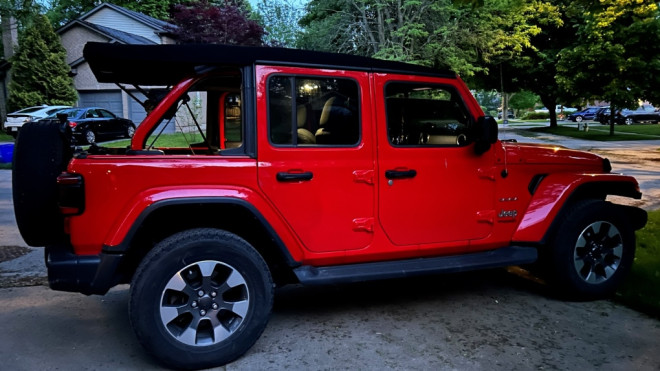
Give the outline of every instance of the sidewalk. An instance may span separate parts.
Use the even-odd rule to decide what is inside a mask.
[[[514,139],[519,142],[524,143],[557,144],[573,149],[589,151],[596,149],[606,150],[621,149],[644,149],[653,148],[660,149],[660,139],[656,140],[626,141],[613,141],[609,142],[578,139],[545,133],[540,133],[527,130],[527,127],[521,125],[509,126],[499,125],[499,140]],[[533,128],[539,126],[529,126]]]

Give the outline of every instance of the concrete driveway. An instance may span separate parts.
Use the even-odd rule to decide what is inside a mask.
[[[235,370],[273,369],[315,370],[338,369],[380,370],[384,369],[503,370],[555,369],[578,370],[660,370],[660,321],[610,301],[568,302],[555,297],[541,284],[503,270],[482,272],[315,288],[292,286],[277,290],[272,318],[260,340],[244,357],[222,369]],[[10,171],[0,169],[0,261],[0,291],[0,357],[3,369],[21,370],[92,369],[98,370],[151,369],[161,368],[141,348],[131,330],[127,314],[128,286],[117,287],[103,297],[57,292],[36,284],[44,283],[43,249],[26,248],[17,232],[12,212]],[[634,171],[647,195],[660,189],[660,173],[657,166],[642,168],[619,155],[613,162],[615,171]],[[626,142],[623,148],[610,145],[597,151],[639,150],[653,152],[660,144],[653,141],[639,146]],[[578,149],[582,145],[560,137],[556,143]],[[502,137],[516,140],[517,133],[504,131]]]

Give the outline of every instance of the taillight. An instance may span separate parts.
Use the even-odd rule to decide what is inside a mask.
[[[69,127],[73,129],[74,128],[78,125],[76,122],[70,121],[68,125],[69,125]]]
[[[59,200],[58,205],[61,213],[66,216],[79,215],[83,213],[85,204],[84,183],[82,175],[76,174],[72,174],[64,172],[58,176],[57,181],[59,192]]]

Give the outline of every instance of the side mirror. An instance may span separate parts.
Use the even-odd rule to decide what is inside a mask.
[[[489,150],[492,144],[496,142],[498,138],[498,126],[496,120],[491,116],[483,116],[478,119],[473,132],[475,144],[474,150],[477,155],[481,155]]]

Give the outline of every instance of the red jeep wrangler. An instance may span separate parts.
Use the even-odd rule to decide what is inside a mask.
[[[192,368],[215,366],[232,361],[248,350],[264,330],[271,310],[275,286],[295,282],[310,285],[380,279],[498,267],[539,262],[549,281],[569,295],[594,298],[611,294],[630,269],[635,251],[634,231],[646,225],[646,213],[641,209],[606,202],[607,195],[642,198],[635,178],[612,173],[608,159],[564,148],[498,141],[496,120],[484,114],[466,86],[454,72],[353,56],[295,50],[209,45],[136,46],[88,43],[83,53],[98,81],[117,83],[147,108],[148,113],[127,148],[77,147],[65,118],[25,125],[17,140],[13,178],[15,213],[22,236],[30,246],[45,246],[50,285],[52,289],[102,295],[119,283],[131,283],[129,315],[139,341],[166,366]]]

